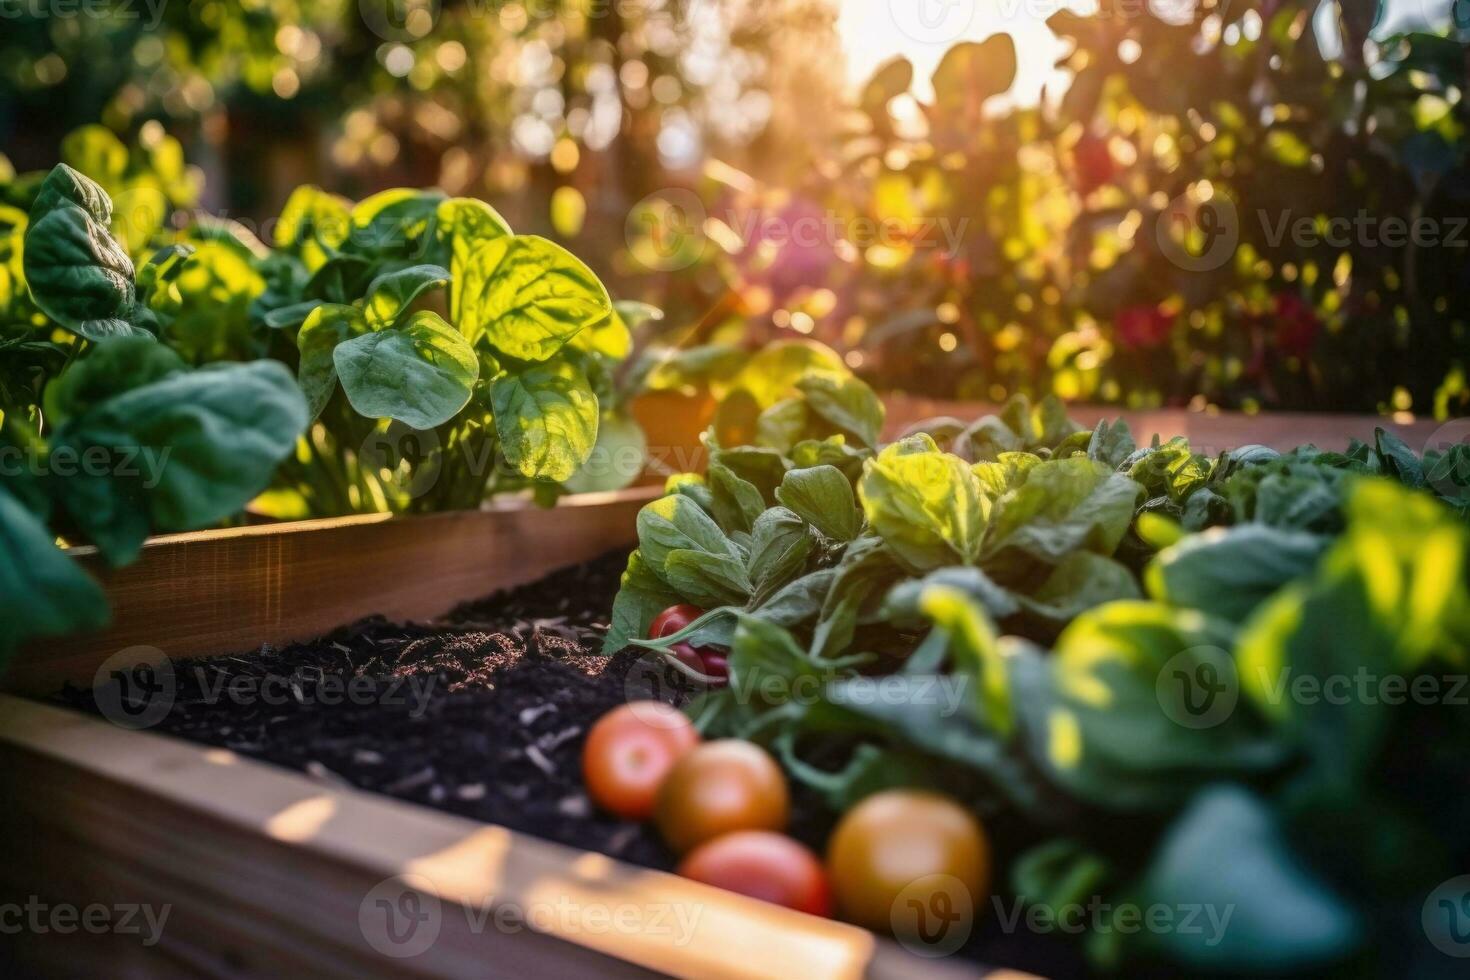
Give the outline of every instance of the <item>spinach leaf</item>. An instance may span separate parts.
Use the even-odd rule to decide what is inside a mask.
[[[104,628],[109,618],[107,601],[101,587],[54,544],[54,535],[4,485],[0,483],[0,663],[4,663],[20,643],[32,637],[55,636],[81,630],[94,630]]]
[[[134,270],[131,260],[107,230],[112,214],[111,201],[99,185],[64,164],[59,164],[47,177],[31,210],[23,255],[24,274],[36,305],[60,325],[86,339],[97,340],[120,336],[153,336],[130,321],[135,300]]]
[[[919,572],[951,564],[971,564],[977,559],[989,513],[989,502],[981,490],[979,480],[964,461],[953,455],[940,452],[930,437],[921,434],[891,445],[866,463],[859,487],[861,502],[869,524],[904,564]]]
[[[585,265],[560,246],[536,236],[500,237],[481,244],[471,257],[460,279],[456,279],[457,299],[454,311],[460,328],[471,344],[483,337],[498,350],[520,360],[541,361],[548,359],[580,331],[596,326],[612,315],[611,301],[604,287]]]
[[[858,510],[851,483],[839,469],[829,464],[788,471],[776,491],[776,497],[785,507],[812,525],[823,534],[836,541],[845,542],[855,539],[862,530],[862,518]]]
[[[560,482],[573,476],[589,459],[598,436],[598,403],[584,373],[568,362],[530,366],[521,371],[506,373],[492,381],[490,392],[496,428],[506,460],[526,477]]]
[[[333,362],[344,391],[356,412],[370,418],[393,418],[421,431],[433,428],[453,418],[468,402],[479,373],[479,360],[465,338],[433,312],[421,310],[400,326],[365,334],[338,343],[332,351]]]
[[[422,296],[433,289],[446,287],[450,281],[448,271],[437,265],[416,265],[405,268],[386,272],[379,276],[368,286],[364,314],[368,325],[376,331],[393,325]]]

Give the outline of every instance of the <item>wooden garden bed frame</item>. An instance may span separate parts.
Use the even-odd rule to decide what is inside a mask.
[[[543,977],[840,978],[974,975],[974,971],[913,956],[857,927],[796,913],[682,879],[445,813],[314,779],[230,752],[138,731],[16,695],[52,695],[65,681],[90,685],[103,660],[132,647],[128,662],[207,656],[310,637],[374,612],[405,619],[433,619],[457,604],[634,543],[635,514],[657,488],[575,497],[552,511],[517,505],[477,512],[395,519],[368,516],[155,538],[132,567],[107,572],[86,548],[78,556],[105,584],[114,604],[114,624],[104,633],[34,645],[13,664],[0,699],[0,768],[5,802],[0,819],[0,903],[143,904],[171,909],[159,943],[145,947],[137,936],[21,932],[3,939],[21,975],[100,973],[111,976],[318,976]],[[421,955],[395,959],[375,951],[359,919],[387,879],[390,899],[409,891],[440,909],[438,938]],[[619,914],[645,926],[616,928]]]
[[[116,976],[424,976],[785,978],[974,977],[974,967],[917,957],[854,926],[814,918],[519,833],[315,779],[225,751],[120,727],[24,697],[46,697],[68,682],[89,685],[102,662],[126,649],[130,660],[202,657],[306,638],[372,613],[403,619],[433,619],[461,601],[527,582],[634,541],[635,513],[659,490],[641,488],[571,498],[552,511],[517,503],[474,512],[411,518],[357,517],[164,537],[150,541],[133,567],[107,571],[87,548],[76,554],[105,584],[114,608],[114,624],[103,633],[36,644],[12,663],[0,695],[0,768],[5,802],[0,815],[0,902],[170,906],[161,942],[145,947],[136,936],[20,932],[4,938],[10,960],[25,972],[74,974],[90,968]],[[1305,441],[1336,449],[1384,424],[1419,449],[1435,425],[1346,416],[1213,416],[1181,412],[1125,413],[1137,437],[1185,435],[1211,451],[1252,442],[1286,448]],[[438,940],[414,958],[389,958],[375,950],[358,916],[370,914],[369,893],[389,878],[440,910]],[[946,415],[972,420],[987,406],[890,398],[889,436],[924,418]],[[654,928],[652,917],[676,907],[697,910],[687,929]],[[532,916],[530,928],[495,928],[502,909]],[[609,915],[621,908],[649,928],[609,928]],[[1073,415],[1085,424],[1117,412],[1080,408]],[[536,909],[566,909],[537,921]]]

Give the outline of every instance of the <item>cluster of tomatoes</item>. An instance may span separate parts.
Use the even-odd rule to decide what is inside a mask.
[[[831,836],[825,861],[786,833],[791,800],[784,773],[767,751],[752,743],[732,738],[705,742],[686,714],[659,701],[639,701],[619,706],[599,720],[590,731],[583,753],[584,778],[590,796],[598,806],[624,819],[655,822],[664,840],[682,857],[677,869],[681,876],[814,915],[841,917],[879,931],[894,931],[909,906],[928,908],[941,891],[948,906],[955,889],[963,892],[968,908],[978,907],[989,886],[990,854],[986,833],[972,814],[944,795],[893,789],[869,796],[843,816]],[[657,620],[652,635],[669,635],[700,613],[692,607],[675,607],[661,616],[685,617],[683,624],[660,634]],[[708,654],[701,658],[702,672],[713,676]]]

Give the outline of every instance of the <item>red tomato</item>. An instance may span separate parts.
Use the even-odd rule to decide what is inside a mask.
[[[652,816],[659,789],[678,760],[699,744],[700,737],[692,722],[681,712],[669,705],[655,701],[639,701],[623,705],[607,713],[591,728],[583,752],[583,774],[588,793],[599,806],[625,819],[645,820]]]
[[[745,830],[782,830],[786,825],[789,812],[789,794],[784,775],[770,754],[752,743],[733,738],[704,743],[681,757],[658,790],[656,821],[665,840],[675,851],[686,852],[700,844],[730,832]]]
[[[810,850],[786,835],[767,831],[738,831],[718,837],[699,846],[685,857],[676,870],[682,876],[767,902],[815,915],[828,916],[831,910],[830,889],[822,864]]]
[[[666,609],[657,615],[652,622],[649,629],[649,639],[657,639],[665,637],[684,629],[705,613],[705,610],[691,604],[677,604]]]
[[[671,650],[672,655],[686,666],[710,678],[709,686],[723,686],[728,683],[728,658],[725,653],[714,648],[696,648],[686,643],[678,643]]]

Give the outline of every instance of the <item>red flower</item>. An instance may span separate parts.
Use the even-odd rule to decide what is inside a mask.
[[[1275,342],[1280,351],[1289,356],[1304,357],[1310,353],[1321,328],[1321,323],[1312,307],[1297,294],[1289,293],[1279,293],[1274,296],[1275,319]]]
[[[1175,316],[1158,306],[1140,305],[1127,308],[1119,312],[1115,321],[1115,330],[1117,341],[1122,347],[1130,349],[1148,349],[1157,347],[1167,341],[1174,325]]]

